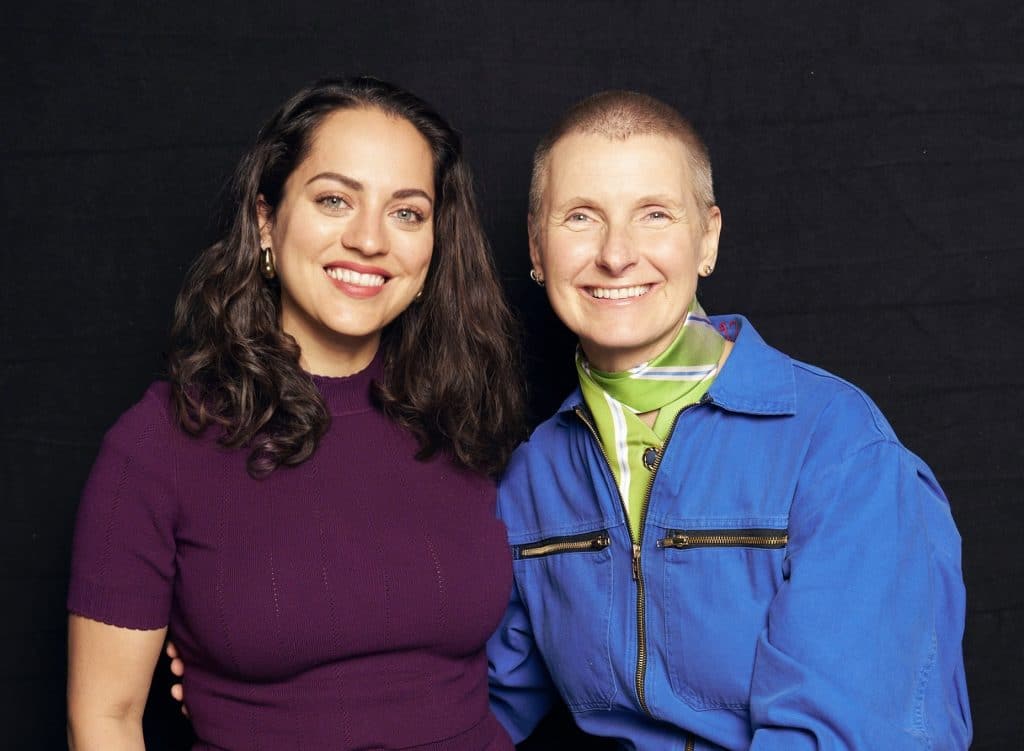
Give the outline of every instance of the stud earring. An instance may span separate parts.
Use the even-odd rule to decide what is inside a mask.
[[[713,267],[709,264],[702,267],[703,276],[707,277],[711,275],[713,271]]]
[[[543,287],[545,286],[545,281],[543,277],[538,273],[536,269],[531,269],[529,276],[538,286]]]
[[[263,277],[268,280],[274,279],[276,275],[273,253],[271,247],[265,247],[260,249],[260,271]]]

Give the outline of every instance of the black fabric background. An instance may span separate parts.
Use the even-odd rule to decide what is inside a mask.
[[[708,312],[743,312],[780,349],[838,373],[864,388],[877,401],[905,443],[931,463],[948,494],[961,532],[969,601],[965,647],[978,750],[1019,748],[1024,734],[1024,557],[1022,553],[1022,355],[1019,304],[1024,278],[1021,172],[1024,157],[1024,14],[1014,2],[642,2],[590,0],[571,2],[276,3],[211,0],[205,4],[36,2],[6,13],[0,36],[3,101],[0,300],[0,382],[5,398],[0,436],[0,575],[5,613],[0,622],[0,737],[10,749],[63,747],[66,570],[76,498],[105,430],[158,373],[171,304],[189,260],[210,237],[210,212],[219,188],[262,120],[296,87],[325,73],[369,73],[401,83],[431,101],[462,130],[477,178],[485,220],[509,292],[526,325],[533,403],[538,417],[552,409],[571,385],[571,342],[529,280],[524,222],[530,153],[542,130],[571,102],[602,87],[640,88],[665,99],[692,117],[709,141],[725,226],[717,271],[701,291]],[[147,716],[150,749],[181,749],[188,734],[166,694],[166,672],[161,664]],[[567,745],[568,732],[554,721],[531,748]]]

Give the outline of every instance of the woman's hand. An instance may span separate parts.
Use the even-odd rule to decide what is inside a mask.
[[[179,655],[176,647],[172,641],[168,641],[165,650],[166,654],[170,659],[170,669],[172,674],[180,678],[185,674],[185,666]],[[186,717],[189,716],[187,706],[184,702],[184,689],[182,683],[174,683],[170,689],[170,693],[175,700],[181,703],[181,711]]]

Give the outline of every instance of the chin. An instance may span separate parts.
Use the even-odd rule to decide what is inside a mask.
[[[636,340],[635,331],[627,333],[624,332],[621,336],[609,336],[607,332],[602,332],[602,336],[598,338],[585,339],[581,337],[581,340],[588,341],[595,347],[604,352],[616,354],[620,353],[624,354],[635,351],[644,349],[652,344],[649,340]]]

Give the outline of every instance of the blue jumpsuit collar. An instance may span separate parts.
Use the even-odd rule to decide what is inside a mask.
[[[725,364],[708,393],[708,397],[719,407],[733,412],[755,415],[790,415],[796,412],[795,380],[791,358],[769,346],[742,315],[709,316],[722,335],[734,342],[734,347]],[[580,389],[576,388],[560,406],[558,412],[562,421],[584,402]]]

